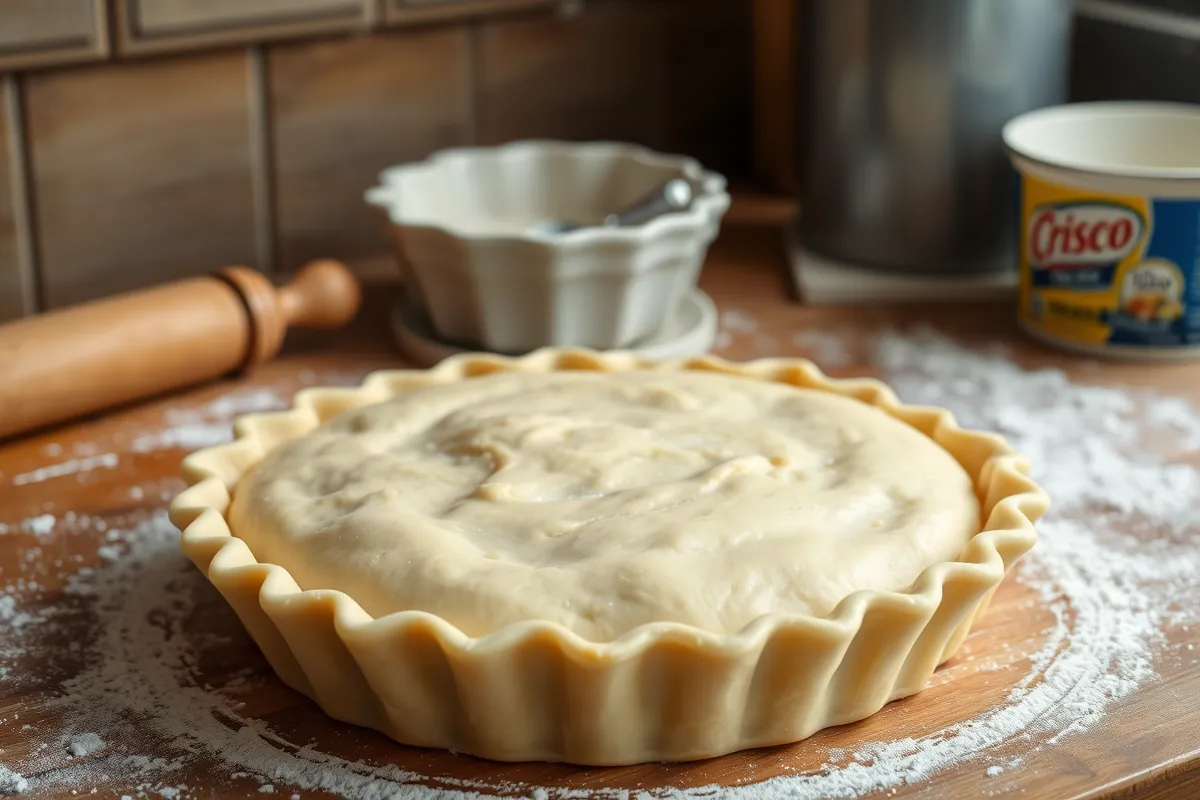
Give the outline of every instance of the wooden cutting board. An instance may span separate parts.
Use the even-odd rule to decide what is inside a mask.
[[[80,570],[120,567],[138,575],[113,528],[128,527],[154,513],[182,484],[176,475],[184,449],[219,435],[231,412],[271,407],[312,382],[351,384],[371,369],[400,365],[379,334],[360,331],[323,342],[325,352],[286,356],[242,382],[216,385],[0,447],[0,521],[10,529],[0,539],[0,585],[17,585],[18,608],[32,608],[46,631],[0,619],[0,727],[0,763],[26,776],[33,798],[95,793],[99,797],[173,796],[238,797],[260,797],[267,783],[275,794],[325,797],[337,792],[305,790],[282,776],[255,773],[205,753],[191,754],[171,770],[138,774],[130,767],[129,754],[175,759],[180,754],[155,726],[132,716],[96,744],[62,738],[88,717],[56,700],[74,675],[101,675],[97,620],[115,618],[92,597],[63,590]],[[1017,579],[1006,582],[956,658],[939,670],[929,688],[858,724],[827,730],[795,746],[748,752],[690,765],[651,765],[605,770],[553,765],[503,765],[452,754],[404,748],[376,734],[334,722],[275,678],[224,602],[171,548],[146,567],[174,573],[189,601],[180,609],[139,608],[136,592],[124,600],[130,621],[160,638],[164,649],[144,666],[148,692],[162,690],[154,681],[169,668],[196,685],[188,691],[227,730],[245,729],[246,740],[314,766],[325,755],[360,763],[338,774],[366,775],[392,764],[424,785],[449,789],[493,786],[484,793],[543,796],[537,791],[623,789],[635,793],[708,786],[752,787],[769,778],[820,774],[846,765],[862,743],[929,738],[1005,704],[1017,683],[1036,685],[1054,660],[1032,663],[1058,624],[1040,595]],[[1054,739],[1049,733],[1027,738],[1018,730],[973,758],[940,765],[926,779],[860,796],[963,798],[1013,795],[1037,800],[1200,797],[1200,668],[1194,659],[1163,659],[1158,675],[1084,731]],[[800,310],[778,291],[776,271],[759,268],[723,269],[706,271],[705,287],[724,306],[753,314],[756,330],[733,330],[722,345],[731,358],[801,352],[773,332],[793,331],[801,324],[832,329],[850,324],[845,312],[834,309]],[[980,306],[968,308],[876,310],[853,323],[864,330],[921,319],[952,333],[983,329],[1006,336],[1012,324],[1004,307]],[[1200,398],[1196,368],[1144,369],[1087,366],[1012,340],[1024,361],[1088,371],[1089,379],[1134,382]],[[1167,630],[1165,649],[1196,638],[1195,631]],[[862,363],[831,372],[861,374],[871,366]],[[163,665],[184,651],[187,664]],[[760,788],[761,800],[781,796]]]

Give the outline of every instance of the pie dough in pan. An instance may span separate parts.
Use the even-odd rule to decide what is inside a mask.
[[[878,380],[830,380],[807,360],[773,359],[737,364],[710,357],[655,364],[629,354],[548,348],[518,359],[464,353],[431,370],[374,372],[360,387],[300,391],[291,410],[241,417],[234,442],[194,453],[183,462],[189,486],[171,505],[185,552],[224,596],[281,678],[336,719],[377,729],[404,744],[448,749],[503,761],[561,761],[592,765],[692,760],[804,739],[820,729],[869,717],[889,701],[919,692],[937,666],[951,657],[1007,572],[1037,542],[1033,524],[1045,512],[1049,499],[1027,476],[1028,464],[998,436],[961,429],[944,409],[904,405]],[[805,592],[765,614],[755,614],[770,586],[691,606],[686,592],[656,601],[654,583],[634,584],[641,606],[605,596],[604,569],[636,566],[640,557],[612,559],[622,528],[609,526],[603,558],[570,556],[567,581],[537,583],[538,570],[505,562],[514,546],[530,547],[526,530],[506,519],[514,537],[499,555],[446,536],[477,524],[427,528],[423,516],[408,547],[446,560],[455,552],[498,558],[497,577],[520,567],[532,582],[520,602],[506,598],[502,583],[488,587],[493,603],[456,603],[478,570],[427,585],[421,572],[386,572],[386,522],[444,483],[438,477],[407,500],[363,475],[326,475],[339,463],[357,463],[356,442],[393,409],[437,421],[436,409],[410,409],[409,398],[455,398],[461,383],[492,374],[609,373],[638,371],[630,380],[595,383],[622,392],[661,392],[679,374],[680,402],[720,389],[713,372],[771,384],[762,396],[785,403],[787,387],[799,387],[834,424],[820,438],[867,438],[853,452],[868,459],[833,482],[839,485],[896,454],[927,485],[961,481],[972,502],[945,512],[916,489],[902,500],[916,515],[886,522],[892,538],[862,534],[848,547],[820,551],[845,593]],[[741,588],[755,583],[756,564],[741,564],[734,544],[727,565],[705,553],[722,544],[708,512],[679,529],[634,531],[668,538],[668,567],[655,580],[694,580],[696,572]],[[465,422],[412,450],[430,454],[407,466],[420,478],[451,444],[493,448],[487,425],[521,426],[529,409],[502,406],[473,418],[468,396]],[[727,470],[708,480],[747,481],[751,494],[768,484],[774,470],[793,470],[804,483],[807,453],[772,439],[758,457],[728,459],[728,453],[709,453],[749,473],[729,479]],[[657,473],[691,475],[686,444],[666,452],[634,442],[636,459],[649,459]],[[924,554],[949,551],[905,580],[906,552],[921,543],[922,514],[940,531]],[[550,497],[565,517],[596,518],[588,493],[573,483]],[[524,488],[528,481],[483,484],[484,500]],[[581,443],[632,460],[630,453],[585,431]],[[592,479],[625,490],[630,477],[619,470]],[[546,379],[529,383],[563,391],[588,381]],[[594,608],[578,614],[590,597],[575,584],[600,587]],[[893,484],[905,477],[893,464],[882,471]],[[800,553],[784,546],[760,564]],[[974,532],[960,530],[966,515],[978,512]],[[359,513],[329,511],[328,496]],[[655,620],[654,602],[672,610],[666,621]],[[398,586],[399,607],[389,606],[388,585]],[[394,453],[399,444],[381,440],[380,452]],[[769,512],[775,493],[755,498]],[[359,549],[333,557],[342,541]],[[839,408],[857,422],[840,425]],[[847,408],[844,397],[872,406]],[[349,458],[338,450],[344,430]],[[637,500],[662,505],[664,495]],[[372,559],[353,558],[373,546]]]

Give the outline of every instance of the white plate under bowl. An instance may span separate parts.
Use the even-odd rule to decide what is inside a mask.
[[[652,360],[658,361],[704,354],[712,347],[717,331],[718,316],[715,304],[708,295],[698,289],[694,289],[681,300],[674,316],[666,322],[658,334],[626,350]],[[391,314],[391,327],[397,343],[403,352],[420,367],[432,366],[449,356],[468,351],[472,348],[438,340],[427,316],[410,302],[401,299]]]

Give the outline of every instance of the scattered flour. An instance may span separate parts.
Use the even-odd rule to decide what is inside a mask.
[[[102,545],[97,550],[97,555],[104,560],[109,562],[117,560],[120,556],[122,549],[115,545]]]
[[[36,621],[35,617],[28,613],[17,609],[16,598],[10,594],[0,595],[0,622],[16,630]]]
[[[56,517],[52,514],[47,513],[38,516],[26,519],[21,523],[20,528],[24,531],[32,534],[36,536],[45,536],[51,534],[57,522]]]
[[[1025,757],[1095,725],[1109,707],[1156,677],[1156,663],[1186,650],[1165,641],[1164,627],[1194,631],[1200,606],[1200,508],[1196,507],[1200,476],[1193,467],[1149,450],[1142,435],[1148,429],[1174,431],[1173,444],[1187,452],[1191,434],[1200,431],[1200,412],[1177,399],[1072,383],[1061,371],[1024,371],[998,352],[970,352],[931,332],[880,337],[875,355],[885,377],[906,401],[949,406],[967,426],[1000,430],[1033,461],[1035,475],[1051,493],[1055,505],[1040,526],[1040,544],[1018,568],[1018,578],[1036,593],[1054,621],[1003,701],[980,715],[915,738],[861,743],[850,752],[831,752],[821,770],[789,774],[754,784],[664,791],[618,786],[589,793],[614,800],[660,794],[684,800],[717,794],[732,800],[851,798],[920,782],[956,765],[973,762],[990,777],[1012,774]],[[62,681],[46,713],[67,720],[66,739],[95,757],[57,762],[51,747],[0,770],[0,792],[51,791],[90,784],[109,774],[137,780],[137,796],[186,797],[198,792],[170,778],[196,759],[217,764],[228,780],[251,779],[263,793],[320,790],[352,799],[463,800],[500,794],[549,799],[584,793],[510,783],[427,778],[390,766],[348,761],[284,739],[263,722],[238,715],[241,704],[226,688],[211,690],[201,684],[195,668],[205,643],[186,627],[197,598],[212,591],[178,551],[177,534],[161,512],[117,528],[118,538],[97,546],[121,548],[120,556],[99,570],[77,573],[67,582],[67,596],[94,617],[88,669]],[[15,633],[18,643],[62,618],[0,603],[0,620],[26,612],[30,617]],[[131,719],[154,758],[139,752],[129,731]],[[239,403],[278,405],[273,397]]]
[[[737,309],[727,309],[720,312],[720,327],[733,333],[752,334],[758,332],[758,323],[754,317]]]
[[[83,458],[73,459],[29,472],[16,475],[12,480],[14,486],[38,483],[52,479],[79,473],[86,473],[96,469],[114,469],[120,461],[116,453],[106,453],[101,455]]]
[[[278,409],[286,406],[288,400],[272,389],[255,389],[230,393],[199,409],[182,411],[176,410],[167,412],[165,421],[167,426],[162,430],[138,436],[132,442],[133,452],[143,453],[175,448],[191,450],[212,446],[230,441],[232,437],[232,420],[239,415]]]
[[[77,757],[81,757],[89,755],[101,750],[105,747],[105,742],[95,733],[88,732],[71,736],[67,743],[67,749],[71,756]]]
[[[840,367],[847,366],[853,363],[853,358],[844,336],[826,331],[815,329],[807,329],[793,333],[792,344],[803,351],[810,354],[810,358],[820,367]]]
[[[0,764],[0,793],[13,794],[21,794],[28,790],[29,784],[27,780],[21,775]]]
[[[1158,398],[1147,410],[1147,419],[1152,425],[1173,430],[1184,437],[1179,447],[1189,450],[1200,449],[1200,419],[1187,401],[1181,398]]]
[[[748,345],[752,351],[764,357],[783,355],[786,349],[786,344],[762,329],[757,319],[749,313],[736,309],[726,309],[721,311],[719,319],[719,327],[712,346],[715,351],[723,351],[741,342]]]

